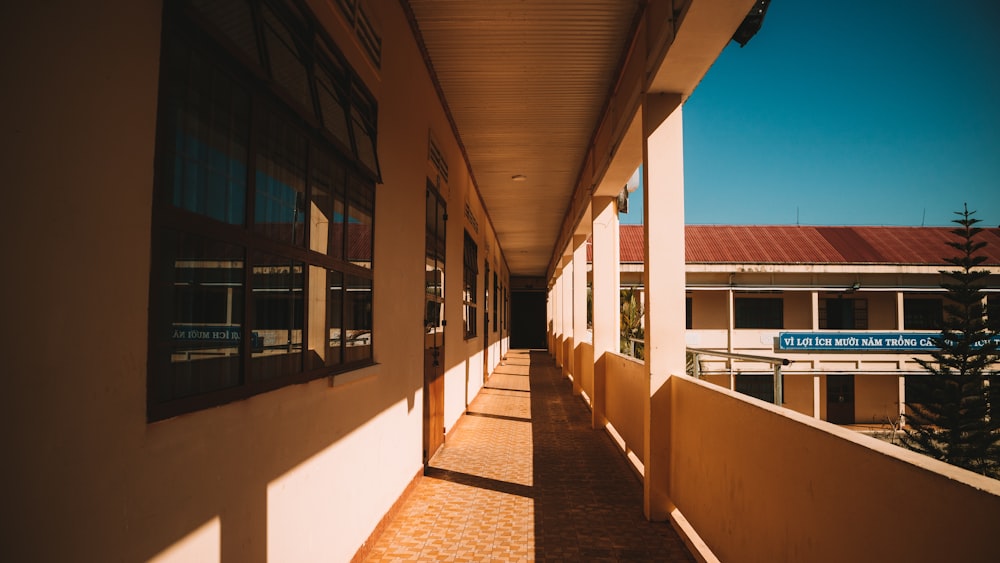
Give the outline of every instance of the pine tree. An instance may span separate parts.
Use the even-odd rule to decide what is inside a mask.
[[[907,447],[948,463],[1000,479],[1000,403],[991,408],[989,379],[1000,383],[991,370],[999,360],[997,343],[987,324],[982,290],[990,273],[986,270],[976,269],[986,258],[975,254],[987,244],[974,239],[981,229],[974,226],[981,221],[972,217],[976,211],[969,211],[966,205],[953,222],[961,226],[950,231],[961,239],[947,244],[960,252],[960,256],[944,259],[959,269],[941,272],[948,280],[941,286],[947,290],[942,331],[933,340],[937,350],[931,353],[932,361],[916,359],[929,375],[912,378],[919,402],[907,402],[911,412],[903,442]],[[1000,401],[1000,394],[994,390],[993,396]]]

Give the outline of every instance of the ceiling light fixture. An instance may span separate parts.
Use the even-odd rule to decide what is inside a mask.
[[[522,174],[516,174],[511,177],[512,180],[516,182],[523,182],[527,180],[526,176]]]

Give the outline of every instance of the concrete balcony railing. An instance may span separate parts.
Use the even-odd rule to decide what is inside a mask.
[[[760,401],[684,375],[668,379],[670,400],[669,484],[665,487],[681,519],[690,525],[691,544],[704,558],[728,561],[995,561],[994,529],[1000,518],[1000,482],[795,412]],[[605,419],[610,432],[640,474],[644,464],[642,404],[649,401],[649,386],[643,362],[610,352],[598,360],[590,395],[596,419]]]

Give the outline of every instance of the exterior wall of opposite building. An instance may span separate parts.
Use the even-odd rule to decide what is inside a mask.
[[[373,360],[362,366],[151,421],[147,415],[150,311],[160,307],[150,294],[152,246],[157,119],[164,6],[159,2],[113,1],[99,3],[17,4],[0,21],[6,85],[0,95],[8,135],[4,143],[7,203],[0,208],[4,232],[6,323],[3,338],[5,390],[0,401],[0,427],[7,453],[2,472],[7,487],[0,513],[6,526],[0,548],[4,560],[349,561],[422,470],[423,341],[420,327],[425,323],[425,189],[428,178],[428,136],[433,133],[451,177],[439,186],[448,208],[446,277],[445,424],[449,427],[482,385],[482,372],[498,362],[498,352],[482,353],[506,338],[500,327],[467,339],[462,334],[463,233],[469,229],[479,247],[479,312],[488,308],[481,293],[499,272],[498,286],[510,287],[503,256],[400,5],[374,2],[383,38],[382,68],[373,66],[345,27],[334,2],[311,2],[315,14],[378,105],[378,154],[382,177],[374,192]],[[479,230],[462,220],[467,204]],[[482,260],[489,259],[491,276],[486,280]]]

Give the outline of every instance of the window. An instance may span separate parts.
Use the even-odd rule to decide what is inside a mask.
[[[774,329],[783,328],[783,298],[747,297],[736,297],[734,305],[735,321],[735,328]]]
[[[685,301],[686,307],[686,329],[692,329],[693,325],[693,306],[692,297],[686,297]]]
[[[939,330],[943,321],[942,302],[941,298],[904,298],[904,330]]]
[[[464,335],[466,339],[472,338],[477,335],[477,286],[478,264],[478,247],[466,230],[464,236],[463,296]]]
[[[995,333],[1000,332],[1000,295],[993,294],[987,297],[987,326],[989,330]]]
[[[821,329],[847,329],[866,330],[868,326],[867,299],[846,299],[842,297],[821,299],[819,303],[819,325]]]
[[[155,420],[243,398],[272,389],[372,363],[374,188],[379,174],[374,149],[376,108],[371,98],[324,38],[313,34],[320,27],[297,9],[277,2],[247,1],[208,2],[193,0],[168,4],[164,19],[152,240],[148,419]],[[360,123],[345,138],[337,121],[348,114]]]
[[[492,331],[497,333],[498,327],[498,312],[499,302],[498,279],[497,275],[494,271],[493,278],[493,292],[492,315]]]
[[[746,395],[751,396],[769,403],[774,403],[774,378],[772,374],[738,374],[735,378],[735,390]],[[782,403],[785,401],[782,396]]]

